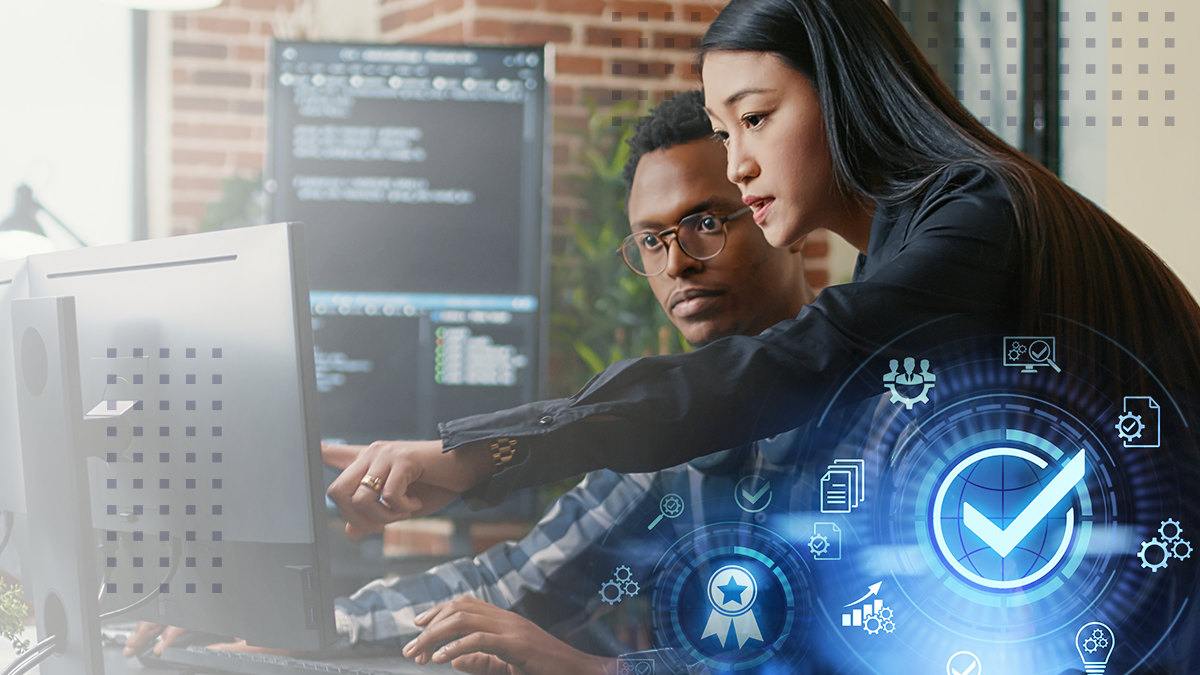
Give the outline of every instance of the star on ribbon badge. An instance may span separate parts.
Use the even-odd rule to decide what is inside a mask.
[[[730,626],[733,625],[739,649],[750,639],[763,640],[758,624],[751,609],[757,596],[757,584],[754,578],[745,568],[735,565],[726,565],[713,574],[708,583],[707,592],[713,608],[701,639],[716,635],[725,647]]]

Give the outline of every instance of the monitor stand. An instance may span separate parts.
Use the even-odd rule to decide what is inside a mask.
[[[98,595],[100,580],[97,571],[90,510],[91,502],[85,450],[91,424],[84,422],[74,301],[73,297],[18,300],[12,303],[13,330],[18,401],[25,480],[30,561],[37,570],[37,585],[34,596],[39,642],[52,635],[60,636],[54,654],[39,665],[41,675],[104,675]]]

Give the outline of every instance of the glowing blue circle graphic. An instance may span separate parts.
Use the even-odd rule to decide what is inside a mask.
[[[1083,478],[1086,461],[1082,452],[1075,454],[1057,471],[1046,471],[1049,462],[1027,450],[1001,447],[976,451],[959,463],[941,480],[932,509],[932,526],[939,552],[955,572],[968,581],[992,589],[1014,589],[1032,585],[1043,579],[1063,561],[1075,533],[1076,509],[1069,505],[1064,512],[1059,504]]]
[[[655,588],[653,597],[656,648],[678,649],[690,661],[703,662],[712,673],[789,673],[792,663],[800,663],[810,646],[809,636],[813,615],[811,604],[810,573],[798,552],[783,538],[769,529],[748,523],[726,522],[710,524],[694,531],[671,544],[656,564],[654,576],[662,580]]]

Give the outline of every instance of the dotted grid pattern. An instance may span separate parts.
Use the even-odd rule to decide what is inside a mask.
[[[1087,102],[1109,97],[1113,100],[1175,100],[1176,92],[1173,88],[1153,92],[1118,76],[1151,74],[1152,69],[1175,76],[1176,64],[1172,58],[1176,37],[1163,38],[1161,46],[1166,52],[1161,56],[1151,49],[1151,38],[1137,35],[1104,37],[1106,17],[1108,30],[1115,33],[1131,22],[1126,13],[1113,11],[1106,16],[1091,11],[1075,14],[1075,20],[1096,26],[1093,36],[1080,38],[1061,37],[1058,46],[1061,55],[1060,74],[1069,76],[1073,68],[1094,76],[1108,59],[1100,50],[1119,50],[1109,68],[1117,86],[1109,91],[1090,88],[1073,93]],[[967,76],[969,67],[983,77],[993,76],[997,87],[984,87],[972,91],[956,89],[957,97],[971,108],[973,102],[1019,101],[1024,41],[1022,37],[1023,18],[1020,12],[977,12],[977,28],[996,35],[972,38],[965,35],[977,31],[962,29],[963,37],[954,38],[952,45],[937,37],[919,39],[936,70],[940,49],[951,48],[962,50],[977,47],[994,57],[988,62],[955,64],[955,75]],[[616,76],[639,76],[650,79],[676,75],[677,64],[658,61],[612,60],[611,73]],[[672,11],[626,13],[614,11],[610,14],[612,23],[657,21],[674,22],[678,15]],[[615,88],[608,101],[613,103],[635,97],[640,101],[672,97],[675,91],[657,91],[648,88],[631,91]],[[934,24],[950,18],[937,12],[900,12],[901,21],[915,34],[921,34],[920,21]],[[699,48],[700,36],[668,36],[655,34],[653,48]],[[613,48],[651,48],[651,38],[635,33],[634,38],[614,32],[611,41]],[[1002,120],[983,113],[979,118],[986,127],[1017,127],[1019,115],[1007,114]],[[1063,101],[1071,100],[1072,91],[1067,88],[1053,93],[1037,89],[1029,93],[1037,102],[1049,95],[1056,95]],[[1156,18],[1166,23],[1175,23],[1175,11],[1154,12]],[[707,26],[707,19],[699,12],[691,12],[687,20]],[[1136,23],[1146,24],[1152,20],[1150,11],[1137,12]],[[953,21],[967,25],[971,21],[965,12],[954,12]],[[699,68],[693,62],[683,76],[699,78]],[[1082,121],[1087,126],[1097,126],[1097,115],[1085,115]],[[1139,127],[1150,125],[1150,115],[1136,115]],[[1122,115],[1111,116],[1111,126],[1121,126],[1126,123]],[[1060,12],[1059,19],[1064,25],[1072,21],[1072,12]],[[1176,116],[1167,115],[1160,121],[1165,126],[1175,126]],[[1042,38],[1033,38],[1033,48],[1038,49],[1046,47]],[[1063,127],[1070,124],[1070,117],[1062,116],[1058,121]],[[1034,23],[1045,21],[1040,13],[1033,13]],[[623,119],[613,116],[612,125],[619,126]]]
[[[641,37],[641,31],[630,30],[624,31],[614,30],[610,45],[615,49],[630,48],[678,49],[693,52],[699,48],[702,34],[714,17],[708,12],[690,11],[679,13],[673,11],[651,12],[646,11],[628,12],[614,11],[609,13],[611,22],[628,24],[653,22],[673,23],[678,20],[692,24],[688,33],[674,34],[657,30],[651,37]],[[615,76],[629,76],[646,78],[649,85],[654,85],[652,78],[662,78],[676,75],[698,83],[700,72],[699,66],[692,62],[678,64],[660,61],[621,60],[614,59],[611,64],[611,74]],[[659,101],[673,97],[677,91],[646,88],[632,89],[612,89],[608,102],[615,103],[636,97],[637,101]],[[612,126],[620,126],[623,119],[619,116],[613,116]]]
[[[131,531],[132,555],[123,560],[112,554],[105,556],[106,578],[113,579],[124,562],[132,569],[120,577],[141,580],[128,583],[106,582],[105,593],[142,595],[147,587],[145,574],[159,580],[174,563],[168,555],[149,560],[137,542],[168,542],[177,537],[185,542],[222,542],[223,530],[212,528],[213,517],[228,517],[220,498],[228,483],[222,472],[224,427],[220,421],[225,408],[219,392],[226,383],[222,368],[223,348],[199,349],[190,346],[180,350],[163,347],[155,350],[108,348],[106,356],[115,364],[119,356],[145,360],[152,375],[106,373],[106,385],[117,385],[122,377],[130,377],[133,392],[144,386],[154,400],[137,400],[127,417],[129,425],[108,425],[105,434],[119,445],[129,443],[126,453],[107,452],[106,463],[121,477],[105,479],[105,516],[132,523],[142,521],[154,529]],[[218,580],[225,563],[221,555],[197,556],[198,548],[185,544],[186,555],[175,574],[175,589],[190,594],[201,592],[222,593],[223,584]],[[113,545],[118,541],[119,531],[107,530],[105,539]],[[187,572],[204,567],[203,584]],[[171,584],[158,584],[163,594],[172,592]],[[116,401],[106,401],[110,410],[116,408]],[[129,498],[134,503],[114,503]],[[172,465],[183,462],[184,470]]]
[[[1097,12],[1061,12],[1058,19],[1065,26],[1073,21],[1095,26],[1090,36],[1059,38],[1060,75],[1070,75],[1076,68],[1088,75],[1098,75],[1104,61],[1111,61],[1109,81],[1116,85],[1109,91],[1090,88],[1081,91],[1061,90],[1053,93],[1037,89],[1030,93],[1036,102],[1048,95],[1056,95],[1064,102],[1080,96],[1086,101],[1096,101],[1101,96],[1112,100],[1175,101],[1176,91],[1173,87],[1155,91],[1140,87],[1133,76],[1160,72],[1168,76],[1175,75],[1177,65],[1172,57],[1176,44],[1175,37],[1161,38],[1162,45],[1151,45],[1151,37],[1139,36],[1135,26],[1157,20],[1174,24],[1176,17],[1175,11],[1139,11],[1134,18],[1129,13],[1114,11],[1105,16]],[[1009,75],[1008,84],[1019,87],[1023,41],[1020,36],[1023,19],[1019,12],[997,12],[982,11],[971,17],[957,11],[952,19],[961,24],[977,19],[977,27],[1001,36],[977,37],[968,45],[968,37],[955,38],[953,47],[959,50],[980,48],[993,56],[992,62],[969,64],[981,76]],[[987,87],[972,91],[957,88],[956,96],[970,108],[977,108],[971,103],[997,100],[1018,101],[1020,94],[1019,89]],[[937,12],[920,13],[902,12],[899,17],[912,33],[920,31],[919,22],[937,23],[941,17]],[[1018,115],[1008,115],[1002,120],[986,115],[978,115],[983,124],[990,127],[1015,127],[1019,124]],[[937,38],[929,37],[922,45],[931,61],[936,62],[937,50],[949,47]],[[1113,115],[1110,122],[1115,128],[1131,122],[1122,115]],[[956,76],[976,75],[967,70],[968,64],[959,63],[955,65]],[[1137,126],[1148,126],[1152,123],[1149,114],[1135,115]],[[1163,126],[1172,127],[1177,123],[1174,115],[1168,115],[1159,120]],[[1086,126],[1095,126],[1099,123],[1096,115],[1085,115],[1082,121]],[[1032,46],[1038,50],[1046,46],[1041,38],[1034,38]],[[1063,115],[1058,121],[1061,126],[1070,126],[1071,118]],[[1045,20],[1041,13],[1034,13],[1032,19],[1036,24]],[[1112,34],[1106,41],[1105,28]],[[1103,53],[1111,47],[1111,54]]]

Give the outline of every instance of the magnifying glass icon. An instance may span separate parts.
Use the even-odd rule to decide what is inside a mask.
[[[675,518],[682,514],[684,507],[684,501],[678,494],[670,493],[664,496],[660,501],[660,515],[654,519],[647,529],[652,530],[664,517]]]
[[[1053,361],[1053,351],[1049,343],[1044,340],[1036,340],[1029,344],[1028,354],[1029,358],[1038,363],[1044,363],[1050,365],[1056,372],[1061,373],[1061,368]]]

